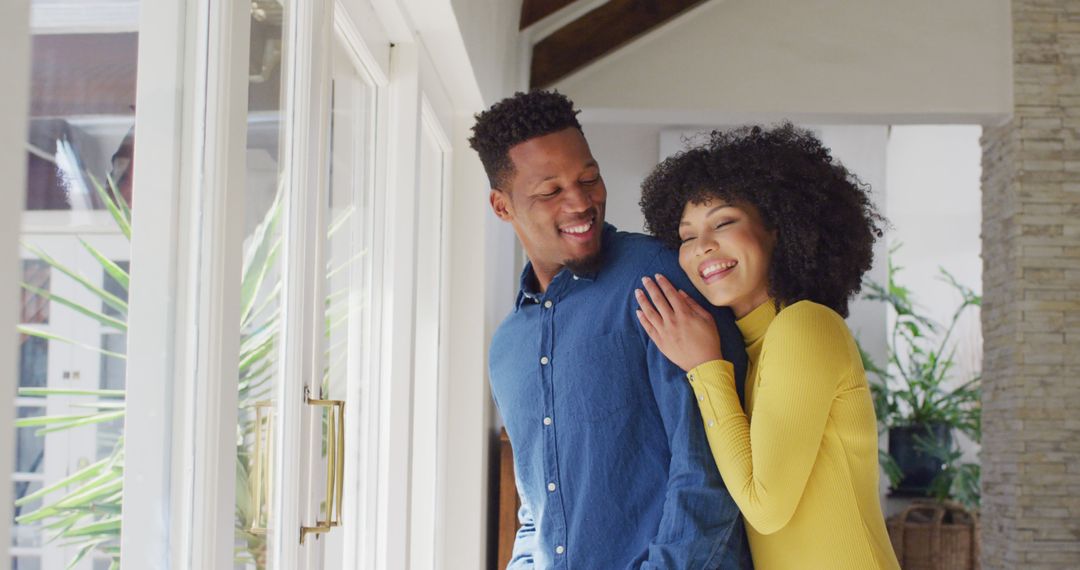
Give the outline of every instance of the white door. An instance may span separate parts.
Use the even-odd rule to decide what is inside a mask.
[[[341,568],[344,529],[362,523],[355,493],[358,466],[364,463],[364,433],[367,380],[371,372],[373,311],[379,307],[372,277],[376,237],[373,231],[378,88],[362,62],[350,49],[345,34],[331,32],[333,13],[324,1],[321,10],[299,4],[265,23],[253,19],[251,52],[264,74],[249,85],[244,270],[241,303],[240,405],[238,433],[242,439],[237,485],[238,536],[245,568]],[[303,18],[305,29],[289,19]]]

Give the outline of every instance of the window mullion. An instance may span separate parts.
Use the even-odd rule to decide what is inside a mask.
[[[0,94],[0,132],[9,134],[0,141],[0,171],[5,173],[4,191],[8,196],[6,204],[23,204],[26,172],[25,138],[28,110],[30,48],[29,37],[29,1],[5,2],[0,11],[0,37],[4,38],[4,57],[0,59],[0,76],[5,79],[6,87]],[[17,339],[14,332],[18,318],[19,296],[18,281],[10,277],[22,274],[17,246],[20,224],[21,207],[0,208],[0,269],[0,275],[9,276],[0,281],[0,327],[8,341],[0,343],[0,378],[18,378]],[[6,435],[0,439],[0,502],[6,509],[0,517],[0,537],[11,537],[12,477],[14,452],[13,423],[15,390],[0,390],[0,432]],[[10,541],[5,538],[0,544],[0,560],[9,561]]]

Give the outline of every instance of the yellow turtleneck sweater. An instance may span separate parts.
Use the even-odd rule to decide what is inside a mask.
[[[873,406],[859,352],[842,316],[827,307],[807,301],[797,302],[777,313],[771,299],[736,322],[744,337],[749,358],[746,385],[746,414],[735,390],[733,365],[725,360],[708,361],[687,373],[699,404],[712,453],[723,479],[746,520],[753,561],[759,570],[838,570],[899,569],[899,565],[889,541],[879,500],[878,436]]]

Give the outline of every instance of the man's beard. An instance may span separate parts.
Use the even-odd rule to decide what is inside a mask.
[[[604,261],[603,250],[603,246],[594,253],[588,256],[582,258],[569,260],[564,261],[563,265],[576,275],[587,275],[596,273],[602,266]]]

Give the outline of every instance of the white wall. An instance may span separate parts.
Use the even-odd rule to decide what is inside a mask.
[[[977,126],[904,126],[892,128],[888,149],[888,214],[893,227],[886,239],[903,245],[894,255],[894,263],[903,268],[898,277],[902,284],[910,288],[919,303],[933,319],[943,323],[948,322],[961,297],[939,277],[939,267],[947,270],[965,285],[981,293],[982,268],[980,235],[981,225],[981,150],[979,140],[981,128]],[[961,321],[956,332],[958,376],[966,378],[981,368],[981,334],[978,311],[974,309]]]
[[[753,115],[771,118],[786,116],[804,122],[896,124],[906,122],[961,123],[999,120],[1012,110],[1010,3],[1006,0],[907,0],[899,3],[885,0],[712,0],[554,85],[596,116],[630,113],[641,118],[654,114],[666,115],[669,123],[695,124],[724,122],[727,118]]]
[[[939,267],[946,269],[962,284],[982,294],[981,227],[981,126],[905,126],[892,128],[888,148],[888,188],[887,211],[892,227],[886,236],[890,244],[903,244],[893,256],[894,264],[903,267],[896,279],[910,289],[918,305],[929,317],[942,324],[947,324],[961,299],[955,290],[940,279]],[[977,307],[967,310],[953,334],[956,349],[953,385],[966,381],[981,371],[982,343],[980,312]],[[960,441],[966,461],[976,461],[977,446],[961,436]]]
[[[638,205],[641,183],[650,171],[657,165],[660,154],[660,143],[661,127],[647,125],[589,124],[584,124],[583,129],[594,157],[598,162],[608,193],[605,219],[623,231],[643,232],[644,219]]]
[[[484,103],[490,104],[512,93],[515,89],[518,78],[518,43],[520,36],[518,29],[522,0],[451,0],[456,19],[463,35],[465,44]]]

